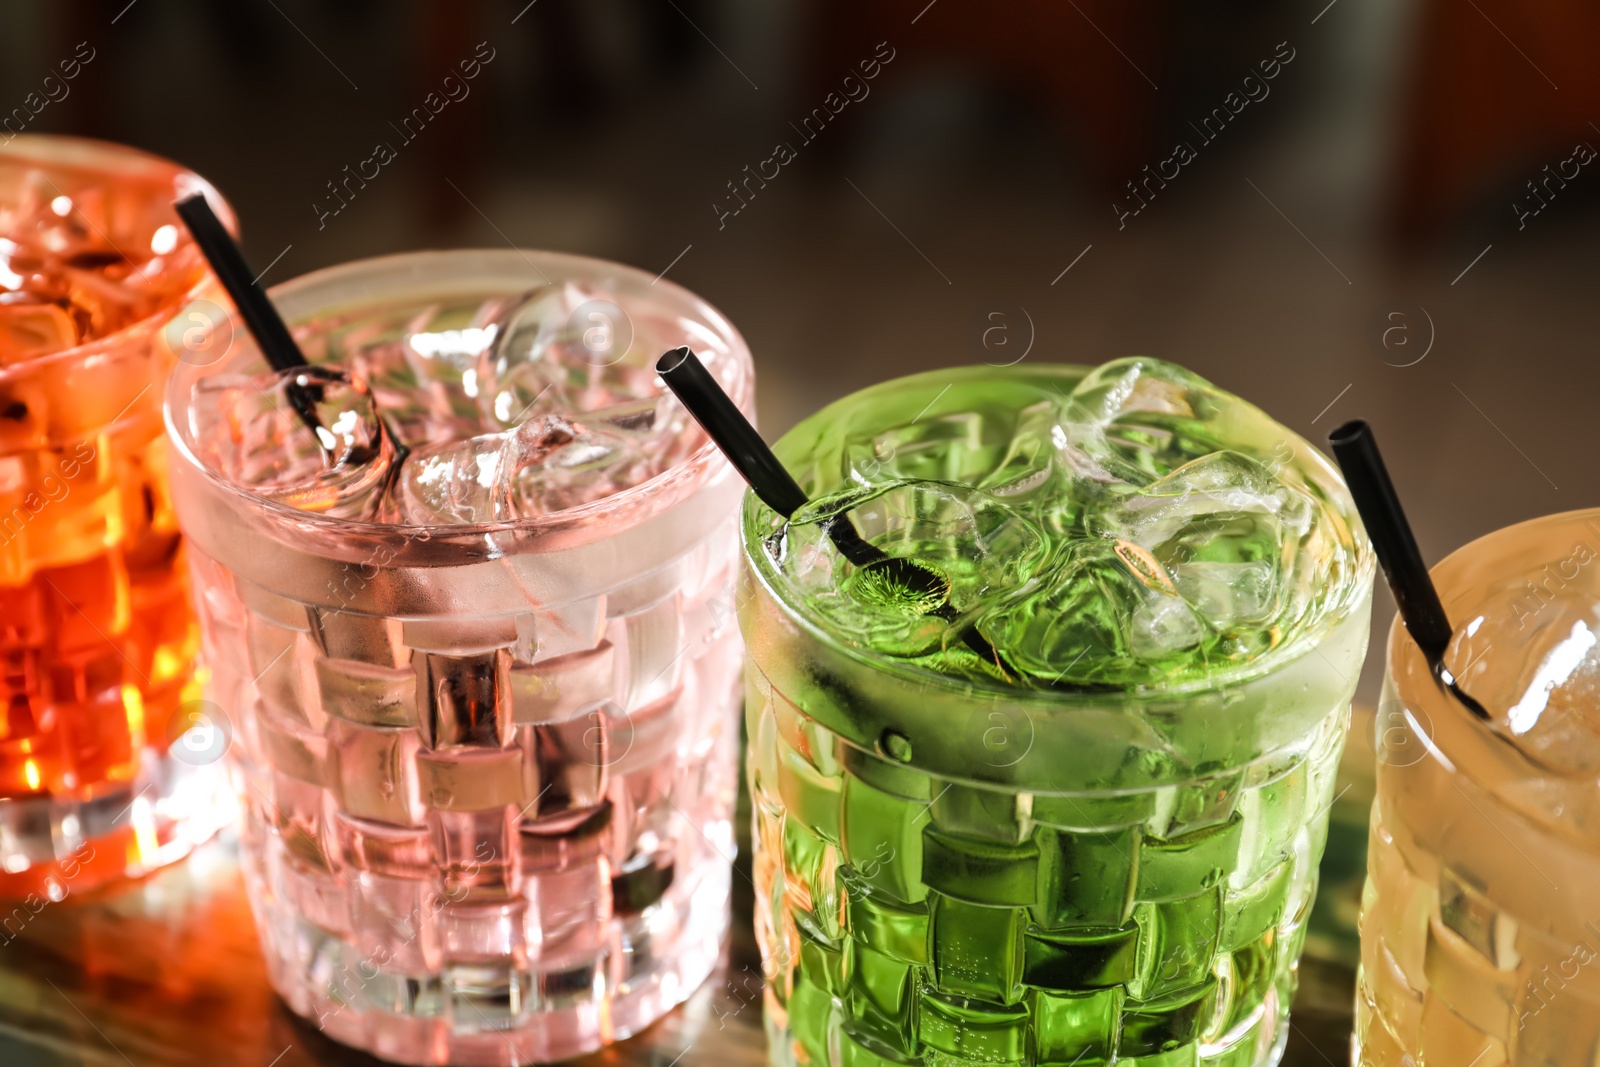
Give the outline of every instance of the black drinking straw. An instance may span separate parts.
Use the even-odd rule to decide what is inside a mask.
[[[806,494],[694,353],[687,347],[679,347],[661,355],[655,369],[759,498],[787,520],[808,502]]]
[[[263,355],[273,369],[282,373],[309,365],[275,307],[253,276],[240,248],[213,211],[203,193],[196,193],[175,203],[174,207],[241,316]],[[285,394],[301,420],[314,434],[321,425],[314,406],[321,393],[313,386],[290,382]]]
[[[212,210],[204,194],[196,193],[174,204],[175,209],[236,307],[270,366],[280,372],[308,365],[282,318],[251,272],[238,245]]]
[[[689,347],[678,347],[661,356],[656,365],[657,372],[764,504],[788,520],[808,503],[806,494]],[[891,556],[864,539],[843,512],[824,518],[820,525],[843,556],[857,568],[882,568],[891,579],[923,595],[938,590],[948,595],[948,587],[936,573],[912,560]],[[1005,673],[1006,669],[995,649],[974,628],[966,627],[960,635],[965,645]],[[957,614],[947,600],[930,614],[952,620]]]
[[[1460,703],[1478,717],[1488,720],[1488,713],[1477,701],[1460,689],[1443,662],[1453,631],[1410,528],[1368,422],[1357,418],[1340,426],[1329,435],[1329,441],[1363,521],[1407,629],[1437,677]]]
[[[196,193],[175,203],[174,207],[238,311],[266,361],[277,372],[287,372],[312,366],[298,347],[282,317],[252,273],[238,245],[211,208],[203,193]],[[323,397],[320,383],[302,378],[288,382],[285,392],[290,405],[326,452],[315,403]],[[376,414],[381,434],[389,439],[395,453],[383,485],[374,498],[375,509],[389,492],[409,451],[381,413]]]

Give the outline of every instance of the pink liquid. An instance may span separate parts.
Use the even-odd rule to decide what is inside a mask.
[[[536,513],[494,526],[410,526],[349,520],[349,512],[393,519],[398,503],[338,469],[318,494],[295,489],[296,467],[263,463],[289,435],[306,433],[297,418],[268,417],[265,445],[215,422],[197,436],[186,409],[197,375],[174,383],[175,500],[191,539],[212,697],[236,726],[230,757],[244,808],[245,875],[274,985],[291,1007],[336,1039],[405,1064],[498,1064],[565,1059],[641,1029],[690,994],[714,966],[726,928],[741,646],[733,613],[734,517],[741,485],[688,425],[653,442],[674,455],[663,467],[618,452],[620,469],[584,467],[583,506]],[[390,323],[411,297],[386,291],[385,269],[409,260],[442,279],[475,270],[513,292],[538,284],[517,254],[453,253],[358,264],[287,286],[277,298],[292,322],[315,310],[337,280],[373,278]],[[399,384],[371,377],[382,411],[417,458],[443,441],[483,434],[478,416],[431,391],[411,405]],[[604,380],[648,391],[655,387],[629,367],[677,329],[673,315],[703,314],[687,294],[656,286],[649,306],[632,271],[559,257],[539,257],[545,272],[603,267],[637,320],[656,307],[671,311],[627,359],[603,367]],[[735,334],[721,325],[719,365],[748,404],[749,360]],[[323,318],[303,332],[313,356],[348,357],[357,342],[317,340],[331,329]],[[272,485],[252,492],[220,480],[218,466],[234,477],[271,468]],[[572,396],[593,398],[599,412],[630,398],[589,384]],[[614,443],[595,416],[584,440]],[[369,355],[382,329],[355,328]],[[257,369],[243,354],[215,371]],[[324,411],[326,428],[353,425]],[[323,404],[345,403],[331,388]]]

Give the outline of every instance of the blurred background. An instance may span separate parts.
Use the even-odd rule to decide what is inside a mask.
[[[1221,0],[1206,5],[1145,0],[872,0],[228,0],[13,0],[0,7],[0,132],[69,132],[131,143],[186,163],[214,181],[240,212],[248,254],[269,284],[339,261],[421,247],[511,244],[605,256],[661,273],[709,298],[743,330],[757,358],[763,427],[771,438],[828,400],[887,377],[944,365],[1031,360],[1093,362],[1135,353],[1175,360],[1254,401],[1314,442],[1358,414],[1374,422],[1429,559],[1510,521],[1597,502],[1584,439],[1600,369],[1592,355],[1599,226],[1600,69],[1585,59],[1600,13],[1549,0]],[[1373,702],[1382,658],[1371,658],[1362,693]]]

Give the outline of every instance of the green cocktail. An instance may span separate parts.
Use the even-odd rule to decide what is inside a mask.
[[[1262,1065],[1280,1056],[1350,698],[1366,643],[1373,559],[1338,474],[1314,448],[1249,405],[1169,363],[1127,359],[1096,369],[1057,365],[943,370],[882,384],[841,400],[794,428],[775,449],[814,502],[789,523],[747,498],[740,617],[749,652],[747,707],[757,898],[773,1062],[850,1067],[884,1064]],[[824,526],[843,509],[869,542],[920,567],[851,566],[829,543]]]

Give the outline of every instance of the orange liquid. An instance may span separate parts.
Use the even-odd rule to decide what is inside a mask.
[[[182,236],[171,207],[181,172],[164,162],[109,146],[66,138],[17,138],[0,155],[0,702],[0,897],[60,896],[127,873],[141,873],[184,853],[193,842],[188,811],[171,793],[185,778],[165,758],[179,707],[201,695],[194,668],[199,632],[189,603],[184,551],[167,490],[166,447],[160,409],[163,382],[175,351],[159,330],[203,277],[198,253]]]
[[[6,713],[0,720],[0,798],[92,797],[135,781],[147,752],[165,753],[172,717],[181,703],[199,696],[192,664],[199,636],[189,603],[183,551],[165,487],[165,449],[152,388],[121,426],[85,437],[73,445],[14,452],[0,459],[0,467],[31,469],[19,484],[0,484],[0,692]],[[159,835],[131,833],[126,868],[145,868],[153,858],[140,855],[140,844],[160,846]],[[0,894],[10,895],[48,872],[0,872]]]

